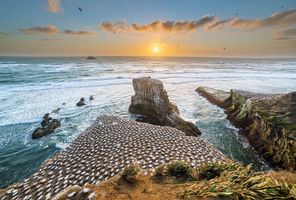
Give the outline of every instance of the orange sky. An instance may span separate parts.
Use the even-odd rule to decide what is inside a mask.
[[[39,2],[34,4],[32,0],[22,1],[11,0],[4,2],[0,9],[0,55],[49,56],[86,56],[90,55],[99,56],[167,56],[226,57],[296,57],[296,1],[286,0],[286,5],[268,1],[259,1],[264,3],[260,4],[248,2],[241,0],[229,0],[233,3],[227,7],[221,0],[219,7],[199,0],[195,1],[191,0],[184,2],[173,0],[151,1],[145,0],[137,1],[127,0],[124,4],[111,0],[107,2],[103,1],[82,2],[78,4],[69,0],[50,0]],[[83,7],[81,11],[76,8]]]

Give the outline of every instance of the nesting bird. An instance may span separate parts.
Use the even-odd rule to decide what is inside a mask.
[[[193,137],[185,136],[185,133],[174,128],[165,127],[125,120],[118,117],[105,115],[98,118],[93,125],[85,131],[64,151],[47,160],[33,175],[22,183],[14,185],[1,195],[0,199],[51,199],[66,188],[73,186],[83,187],[86,183],[97,184],[114,176],[120,172],[126,167],[133,163],[137,163],[141,168],[150,170],[156,168],[158,165],[176,160],[185,160],[197,169],[203,162],[213,162],[217,160],[225,161],[227,158],[212,145],[206,142],[199,137]],[[89,196],[93,198],[96,195],[84,187],[79,193],[90,193]],[[77,194],[72,192],[67,194],[69,198]]]

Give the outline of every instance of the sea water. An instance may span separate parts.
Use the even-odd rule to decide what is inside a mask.
[[[2,188],[28,177],[41,165],[43,161],[66,148],[84,130],[93,123],[97,116],[104,114],[116,115],[127,119],[131,118],[128,109],[133,93],[132,78],[152,76],[150,77],[162,80],[168,93],[170,100],[178,105],[182,117],[196,124],[202,132],[202,138],[212,143],[227,156],[244,164],[252,164],[256,170],[265,170],[269,168],[260,158],[236,128],[226,119],[223,110],[199,96],[194,90],[199,86],[206,86],[227,91],[231,89],[238,89],[264,93],[282,93],[296,90],[296,59],[239,59],[205,58],[176,58],[122,57],[99,57],[95,60],[87,60],[83,58],[24,58],[0,57],[0,187]],[[32,140],[31,135],[34,129],[39,126],[43,115],[57,108],[61,108],[60,113],[57,117],[61,119],[62,127],[56,130],[56,132],[37,140]],[[85,97],[87,101],[85,107],[77,107],[76,104],[81,97]],[[87,100],[91,94],[96,98],[92,101]]]

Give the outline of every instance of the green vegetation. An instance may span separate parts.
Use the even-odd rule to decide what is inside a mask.
[[[295,199],[296,197],[296,182],[285,180],[280,180],[273,176],[269,173],[259,172],[254,172],[250,166],[243,166],[237,163],[232,162],[228,163],[216,163],[206,164],[200,168],[198,175],[200,180],[192,184],[188,184],[185,188],[186,189],[179,194],[184,198],[193,197],[225,197],[233,199]]]
[[[126,182],[129,183],[136,183],[137,179],[136,178],[139,173],[140,169],[137,165],[133,164],[125,168],[122,174],[121,179]]]
[[[196,172],[190,165],[185,162],[179,161],[174,161],[167,165],[162,165],[157,168],[156,167],[155,176],[156,178],[160,178],[166,176],[173,176],[184,181],[190,181],[197,180],[196,176]]]

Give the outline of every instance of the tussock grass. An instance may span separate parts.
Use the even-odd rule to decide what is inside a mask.
[[[166,176],[173,176],[179,179],[180,180],[186,181],[190,181],[197,180],[196,173],[196,172],[190,165],[185,162],[181,161],[174,161],[168,164],[159,166],[155,171],[155,175],[153,175],[157,178],[160,178]]]
[[[258,200],[269,199],[296,199],[296,182],[287,182],[284,180],[278,179],[265,172],[254,172],[250,166],[243,166],[234,162],[228,163],[214,163],[206,164],[199,169],[198,174],[199,180],[191,184],[187,184],[184,189],[180,194],[183,198],[196,197],[225,197],[228,199],[254,199]]]
[[[136,183],[137,179],[137,175],[139,174],[140,170],[139,166],[138,166],[134,164],[131,165],[125,168],[122,174],[121,179],[122,180],[126,182],[131,184]]]

